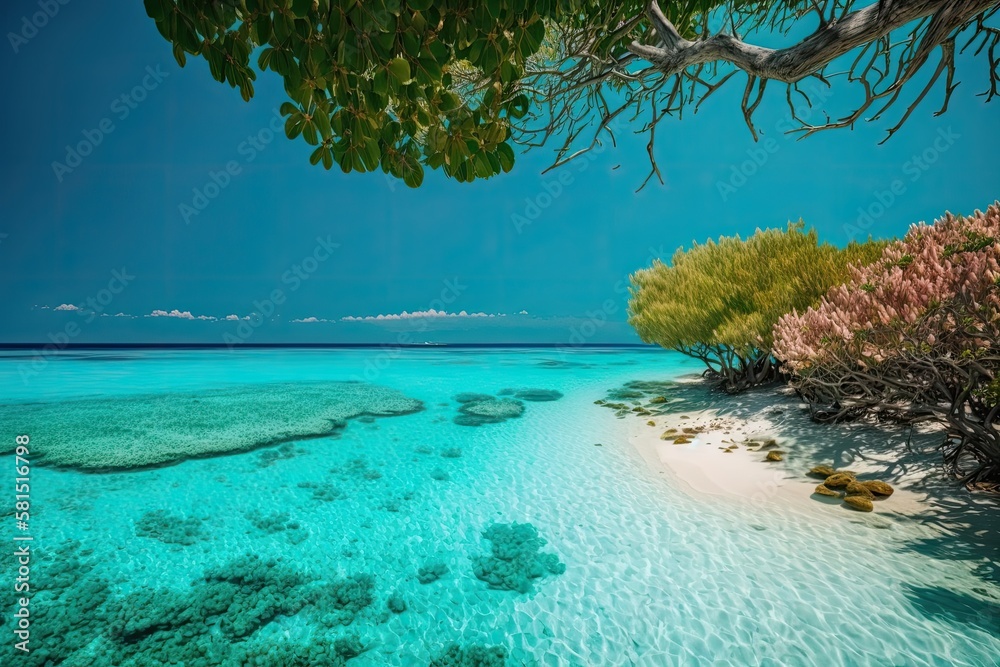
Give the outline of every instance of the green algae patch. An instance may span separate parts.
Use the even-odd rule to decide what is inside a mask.
[[[193,393],[169,393],[82,399],[54,402],[0,405],[0,422],[32,435],[33,453],[38,464],[95,471],[124,470],[172,464],[191,458],[230,454],[306,438],[329,436],[344,428],[348,420],[367,415],[380,417],[410,414],[424,409],[422,403],[389,388],[357,382],[333,382],[325,383],[252,385]],[[279,450],[276,456],[263,459],[268,464],[296,452]]]
[[[483,533],[483,537],[491,543],[491,554],[473,558],[473,570],[476,577],[495,589],[516,591],[520,593],[528,593],[533,591],[533,581],[550,574],[555,575],[565,573],[565,566],[555,554],[541,552],[542,547],[548,542],[539,536],[537,529],[530,523],[492,524]]]

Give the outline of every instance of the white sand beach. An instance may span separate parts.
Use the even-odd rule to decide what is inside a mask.
[[[810,468],[819,465],[831,465],[831,461],[814,459],[801,433],[789,435],[789,422],[809,419],[803,414],[789,414],[788,405],[774,405],[774,395],[751,396],[740,398],[760,403],[759,409],[751,410],[753,418],[742,418],[710,409],[670,412],[653,416],[631,416],[627,418],[629,441],[652,468],[675,479],[680,487],[691,495],[714,498],[776,509],[827,513],[848,510],[839,499],[816,496],[813,492],[822,481],[807,474]],[[875,514],[914,515],[924,510],[925,494],[910,488],[920,476],[913,473],[890,479],[895,491],[891,497],[875,501]],[[849,469],[865,479],[879,479],[883,468],[878,462],[867,457],[856,459],[839,469]],[[815,435],[829,439],[843,438],[843,451],[851,449],[852,432],[837,426],[818,426]],[[782,461],[766,461],[767,451],[780,451]],[[691,441],[675,444],[674,440],[680,436]],[[759,446],[773,440],[770,446]]]

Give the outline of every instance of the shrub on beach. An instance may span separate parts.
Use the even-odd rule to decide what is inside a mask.
[[[1000,408],[1000,242],[1000,203],[966,217],[947,214],[932,225],[913,224],[904,238],[886,247],[879,259],[867,266],[852,267],[847,282],[830,290],[816,306],[781,317],[774,330],[774,353],[793,374],[792,385],[812,404],[818,417],[834,420],[873,413],[907,420],[942,419],[950,428],[946,459],[968,484],[1000,479],[1000,433],[996,430]]]
[[[777,367],[771,352],[773,326],[783,314],[815,304],[830,287],[846,279],[848,264],[867,262],[877,257],[885,243],[871,241],[841,249],[826,243],[820,244],[815,230],[805,231],[803,223],[790,223],[786,229],[759,230],[749,238],[725,237],[676,251],[669,265],[658,261],[631,276],[630,322],[645,342],[651,342],[703,360],[709,372],[728,391],[737,391],[777,379]]]

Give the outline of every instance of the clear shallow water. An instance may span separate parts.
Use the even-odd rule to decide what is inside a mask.
[[[275,383],[356,380],[376,383],[423,402],[424,410],[403,416],[356,419],[331,436],[138,471],[93,473],[35,467],[32,474],[32,532],[37,549],[60,555],[36,564],[42,590],[47,572],[60,575],[60,615],[39,613],[35,625],[84,626],[89,634],[65,664],[109,664],[120,600],[146,588],[171,592],[189,604],[207,575],[247,555],[281,559],[276,568],[297,568],[310,583],[371,576],[371,604],[358,609],[349,625],[320,618],[308,608],[276,618],[239,640],[253,646],[317,642],[353,634],[368,648],[349,665],[426,665],[449,644],[503,645],[511,665],[995,665],[1000,654],[1000,612],[982,599],[999,599],[995,585],[972,574],[984,556],[974,550],[961,562],[932,557],[908,546],[927,529],[899,519],[855,522],[694,498],[648,467],[627,442],[625,424],[592,402],[630,380],[665,380],[699,369],[689,361],[664,353],[621,351],[489,351],[419,350],[394,353],[359,351],[150,352],[82,353],[53,360],[26,384],[18,374],[23,358],[0,359],[2,404],[100,397],[121,402],[154,392],[193,392]],[[492,589],[473,574],[473,560],[491,551],[483,529],[512,522],[532,524],[566,570],[534,580],[531,593]],[[455,425],[458,392],[496,393],[507,387],[556,389],[565,396],[552,402],[526,402],[522,417],[476,427]],[[420,568],[444,563],[449,571],[432,583],[420,583]],[[151,646],[169,655],[171,638],[152,633]],[[395,594],[408,608],[400,615],[387,611],[385,602]],[[4,422],[3,439],[11,442],[18,426]],[[153,604],[143,614],[171,616]]]

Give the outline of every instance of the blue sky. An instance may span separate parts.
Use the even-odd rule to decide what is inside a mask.
[[[23,34],[23,18],[40,10],[35,2],[6,2],[1,14],[0,75],[4,92],[4,176],[0,184],[0,291],[3,303],[0,342],[45,342],[65,335],[73,342],[224,342],[225,335],[249,342],[390,342],[455,341],[636,342],[625,321],[627,275],[657,256],[668,257],[680,244],[803,219],[833,243],[844,244],[851,234],[899,235],[913,222],[984,207],[998,197],[1000,103],[983,104],[984,63],[960,59],[959,87],[945,116],[933,118],[940,98],[929,98],[897,136],[881,147],[885,122],[794,140],[780,134],[789,115],[777,90],[756,112],[763,140],[755,145],[739,113],[740,85],[719,92],[695,115],[659,126],[658,157],[667,182],[633,193],[647,173],[644,140],[619,133],[622,141],[561,172],[540,175],[552,156],[543,150],[521,155],[511,175],[464,185],[430,173],[418,191],[390,181],[380,173],[344,175],[308,165],[309,147],[277,136],[266,142],[275,110],[285,98],[275,74],[261,74],[252,103],[212,79],[203,60],[192,58],[182,71],[139,2],[87,3],[70,0],[36,34],[12,46],[10,33]],[[493,316],[345,321],[343,320],[434,309]],[[835,115],[855,94],[838,87],[821,106]],[[135,317],[89,317],[82,311],[54,310],[61,305],[84,307],[90,299],[105,313]],[[86,140],[97,145],[73,167],[66,148]],[[196,216],[181,214],[205,188],[215,195]],[[264,309],[277,291],[283,301],[253,327],[244,318]],[[212,175],[224,172],[233,167],[223,188],[212,189]],[[859,209],[877,213],[858,226]],[[747,169],[745,182],[733,174],[750,159]]]

